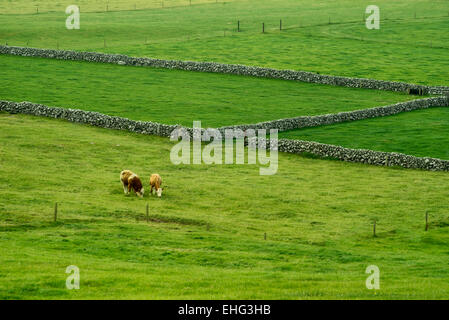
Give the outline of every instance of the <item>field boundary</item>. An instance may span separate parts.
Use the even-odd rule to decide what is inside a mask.
[[[420,91],[424,94],[441,95],[449,95],[449,86],[430,86],[413,84],[402,82],[389,81],[372,79],[325,75],[305,71],[285,70],[233,64],[227,64],[211,62],[201,62],[159,59],[127,56],[128,55],[98,53],[94,52],[83,52],[63,50],[43,49],[0,45],[0,54],[30,57],[35,57],[48,58],[62,60],[83,61],[124,65],[149,67],[201,72],[229,74],[286,80],[354,88],[361,88],[400,92],[407,92],[410,90]]]
[[[398,103],[391,105],[337,113],[312,116],[302,116],[257,123],[217,127],[223,136],[226,130],[240,130],[245,131],[249,129],[276,129],[280,132],[309,127],[313,127],[340,123],[387,116],[406,112],[434,107],[449,107],[449,97],[438,97],[419,99]],[[179,124],[171,125],[149,121],[132,120],[124,117],[112,116],[92,111],[85,111],[80,109],[46,106],[46,105],[29,102],[17,102],[0,100],[0,111],[5,111],[11,113],[19,113],[40,116],[65,119],[72,122],[77,122],[89,124],[100,127],[120,130],[124,129],[138,133],[168,137],[173,130],[177,128],[183,128],[191,134],[193,129]]]
[[[306,155],[310,154],[323,159],[334,159],[349,162],[360,163],[380,166],[399,167],[410,169],[420,169],[430,171],[449,171],[449,160],[445,160],[428,157],[419,157],[393,152],[385,152],[366,149],[353,149],[340,146],[309,141],[285,139],[280,139],[276,142],[272,140],[253,137],[248,140],[248,146],[252,148],[265,148],[293,154]]]
[[[240,129],[244,130],[251,129],[277,129],[281,132],[291,130],[309,127],[313,127],[360,120],[387,116],[415,110],[426,109],[432,107],[449,107],[449,97],[442,96],[438,97],[419,99],[383,106],[331,114],[318,115],[314,116],[302,116],[262,122],[254,124],[240,125],[222,127],[218,129]]]
[[[169,137],[172,131],[182,126],[177,125],[167,125],[155,122],[147,121],[141,121],[133,120],[121,117],[106,115],[98,112],[86,111],[78,109],[45,106],[45,105],[28,102],[13,102],[0,100],[0,112],[2,111],[14,114],[25,114],[50,118],[63,119],[71,122],[87,124],[98,127],[117,130],[124,130],[141,134]]]
[[[353,149],[332,145],[308,141],[285,139],[279,139],[276,147],[273,142],[265,139],[250,138],[246,141],[248,146],[259,148],[265,146],[269,148],[275,148],[282,152],[298,154],[303,154],[307,153],[312,154],[321,158],[327,158],[336,159],[348,162],[353,162],[384,166],[397,166],[405,168],[421,169],[432,171],[449,171],[449,161],[435,158],[423,157],[419,157],[393,152],[385,152],[362,149]],[[186,128],[179,125],[167,125],[155,122],[141,121],[137,121],[119,117],[106,115],[96,112],[56,107],[50,107],[29,102],[13,102],[0,100],[0,112],[7,112],[13,114],[26,114],[67,120],[71,122],[87,124],[98,127],[109,129],[122,130],[141,134],[162,136],[163,137],[170,137],[173,130],[183,128],[192,134],[192,128]],[[223,128],[218,129],[223,132]]]

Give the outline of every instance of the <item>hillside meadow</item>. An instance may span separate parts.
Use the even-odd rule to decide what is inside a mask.
[[[366,9],[368,2],[348,0],[321,2],[311,0],[249,1],[245,0],[215,1],[192,0],[192,5],[187,1],[170,0],[161,2],[136,0],[122,1],[108,1],[112,9],[106,12],[106,1],[40,1],[22,0],[3,3],[0,7],[0,42],[12,45],[108,52],[160,58],[236,63],[287,69],[305,70],[319,73],[411,82],[420,84],[449,85],[446,74],[441,71],[449,68],[448,49],[449,3],[444,0],[400,0],[396,1],[380,0],[375,3],[380,7],[381,30],[369,30],[365,27]],[[67,30],[65,26],[65,6],[79,3],[81,10],[81,30]],[[266,34],[262,34],[262,23],[265,23]],[[38,4],[41,13],[35,13]],[[236,31],[240,20],[240,32]]]
[[[449,151],[447,147],[449,142],[449,138],[447,132],[449,117],[449,108],[445,107],[434,108],[414,111],[386,117],[368,119],[325,126],[287,131],[279,134],[279,138],[285,138],[314,141],[358,149],[368,149],[380,151],[397,152],[408,154],[421,157],[431,157],[445,159],[449,159]]]
[[[54,119],[0,113],[0,299],[446,299],[449,295],[448,243],[449,237],[448,173],[375,166],[318,159],[309,155],[279,154],[279,169],[274,176],[259,176],[259,165],[173,165],[169,154],[175,143],[166,138],[98,128]],[[13,0],[0,2],[0,43],[19,46],[113,53],[156,58],[231,63],[433,85],[448,85],[449,53],[449,2],[445,0],[377,0],[381,16],[381,30],[366,30],[365,9],[369,2],[348,0],[330,1],[296,0],[162,0],[57,0]],[[240,76],[0,55],[0,100],[29,101],[46,105],[87,110],[133,119],[191,126],[193,120],[201,120],[204,128],[369,108],[418,98],[402,93],[347,88]],[[280,137],[447,159],[447,108],[433,108],[379,118],[285,132]],[[140,174],[146,191],[144,199],[124,194],[118,175],[125,168]],[[81,30],[66,30],[65,7],[75,4],[81,7]],[[365,269],[372,264],[380,268],[380,290],[367,290]],[[161,199],[148,195],[150,173],[160,173],[165,189]],[[80,267],[80,290],[66,290],[67,266]],[[429,217],[429,231],[425,231],[426,211]],[[55,204],[58,208],[57,221],[53,221]]]
[[[134,67],[94,63],[66,61],[39,58],[7,56],[1,55],[0,60],[0,100],[27,101],[54,106],[75,108],[139,120],[154,121],[169,124],[179,124],[191,127],[194,120],[202,121],[202,125],[212,127],[259,122],[303,115],[314,115],[362,109],[401,102],[418,98],[407,94],[365,89],[346,88],[272,79],[263,79],[250,77],[139,67]]]
[[[280,154],[278,174],[274,176],[259,176],[257,165],[174,166],[168,158],[173,143],[167,139],[96,128],[57,120],[18,115],[0,114],[0,173],[4,182],[0,186],[0,299],[104,299],[109,298],[136,299],[445,299],[448,295],[447,245],[449,220],[446,183],[447,173],[404,170],[305,158],[297,155]],[[141,174],[147,189],[149,173],[159,172],[168,186],[162,198],[125,196],[119,181],[119,173],[124,167]],[[381,271],[381,290],[374,292],[365,288],[366,266],[377,264]],[[80,290],[65,290],[65,268],[70,265],[79,266],[81,275]],[[430,231],[424,232],[424,213],[430,211]],[[53,209],[56,201],[59,209],[57,222],[53,222]],[[150,223],[145,220],[145,205],[150,205]],[[377,238],[372,235],[372,222],[377,220]]]

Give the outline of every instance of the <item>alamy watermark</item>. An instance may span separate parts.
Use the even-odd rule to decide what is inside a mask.
[[[366,18],[366,20],[365,24],[367,29],[371,30],[374,29],[379,30],[380,28],[380,10],[378,6],[374,5],[370,5],[366,7],[365,13],[370,15]]]
[[[80,271],[78,267],[74,265],[71,265],[66,268],[66,273],[70,275],[66,278],[66,288],[69,290],[76,289],[80,289]]]
[[[371,274],[367,277],[366,282],[366,288],[370,290],[376,289],[375,290],[381,289],[380,288],[380,271],[378,266],[374,265],[371,265],[366,268],[365,273],[367,274]]]
[[[68,30],[79,29],[80,29],[80,11],[78,6],[76,5],[71,5],[66,8],[66,14],[70,15],[66,18],[66,27]]]
[[[192,130],[190,131],[185,128],[180,128],[176,129],[171,133],[170,140],[179,142],[172,149],[170,153],[171,162],[176,165],[183,164],[245,164],[245,140],[248,147],[246,164],[253,164],[268,165],[268,167],[260,167],[259,171],[260,175],[275,175],[278,169],[278,129],[270,129],[268,139],[267,136],[267,130],[263,129],[254,130],[250,129],[244,131],[240,129],[224,129],[224,135],[217,129],[201,129],[201,121],[194,121]],[[223,160],[223,145],[225,150]]]

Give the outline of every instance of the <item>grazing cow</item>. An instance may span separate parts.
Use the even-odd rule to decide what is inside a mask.
[[[139,177],[135,174],[129,170],[125,170],[121,172],[120,176],[120,180],[123,186],[124,192],[125,194],[129,194],[132,188],[137,195],[137,196],[142,197],[143,197],[144,193],[144,189],[142,185],[142,183]]]
[[[162,192],[163,190],[161,186],[162,184],[162,180],[159,174],[152,174],[150,178],[150,186],[151,184],[150,194],[152,194],[153,188],[154,188],[157,193],[157,196],[160,197],[162,196]]]

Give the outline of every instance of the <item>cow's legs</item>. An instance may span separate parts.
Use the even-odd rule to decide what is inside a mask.
[[[122,184],[124,192],[124,194],[127,194],[128,192],[127,188],[123,182]]]

